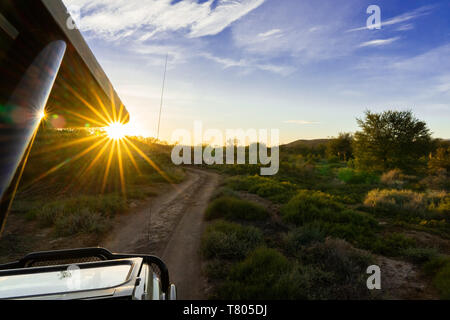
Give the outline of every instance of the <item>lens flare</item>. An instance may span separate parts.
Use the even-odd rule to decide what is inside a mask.
[[[37,118],[41,121],[46,119],[47,116],[45,111],[42,111],[37,114]]]
[[[104,128],[109,138],[113,140],[120,140],[126,137],[126,126],[123,124],[119,122],[113,122],[115,123],[111,123],[108,127]]]

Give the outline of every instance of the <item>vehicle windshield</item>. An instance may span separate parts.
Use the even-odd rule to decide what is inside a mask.
[[[118,286],[124,283],[127,279],[133,265],[125,264],[118,265],[100,266],[80,269],[75,266],[62,269],[58,271],[25,273],[21,274],[6,276],[0,276],[0,299],[35,296],[38,295],[62,294],[66,293],[109,288]]]

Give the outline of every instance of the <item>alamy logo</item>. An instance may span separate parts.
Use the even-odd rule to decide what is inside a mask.
[[[66,271],[62,271],[60,274],[60,279],[66,282],[66,285],[69,291],[73,291],[80,290],[81,288],[81,269],[76,265],[70,265],[67,269]]]
[[[264,176],[276,175],[279,170],[279,129],[274,129],[270,130],[264,129],[257,130],[253,129],[244,130],[242,129],[232,129],[226,130],[225,135],[222,131],[215,129],[209,129],[204,132],[202,122],[194,121],[194,132],[193,136],[188,130],[182,129],[176,130],[172,135],[172,141],[177,141],[177,145],[173,148],[171,157],[172,161],[175,165],[188,164],[202,165],[203,164],[211,165],[236,164],[240,165],[249,164],[260,164],[267,167],[261,167],[260,174]],[[271,146],[269,149],[269,137]]]
[[[367,27],[369,30],[380,29],[381,29],[382,25],[381,20],[381,10],[379,6],[377,5],[370,5],[367,9],[367,14],[371,14],[370,15],[367,20]]]
[[[81,7],[75,5],[71,5],[67,7],[67,12],[69,16],[66,21],[66,25],[69,30],[79,29],[81,27],[80,22],[81,24]]]
[[[381,288],[381,270],[379,266],[375,265],[370,265],[367,269],[366,273],[371,275],[368,278],[366,283],[369,290],[380,290]]]

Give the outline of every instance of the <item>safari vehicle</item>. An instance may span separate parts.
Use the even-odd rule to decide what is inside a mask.
[[[61,251],[43,252],[30,254],[19,261],[4,265],[0,265],[0,299],[37,299],[41,300],[96,299],[164,300],[176,300],[176,290],[174,285],[169,285],[169,278],[168,271],[164,263],[157,257],[146,255],[113,254],[104,248],[87,248]]]
[[[104,106],[111,106],[113,114],[121,114],[120,122],[128,122],[129,115],[102,69],[74,24],[69,13],[60,0],[1,0],[0,5],[0,222],[0,238],[35,136],[44,116],[58,115],[64,122],[64,128],[74,128],[86,126],[83,119],[99,119],[98,115]],[[33,253],[16,262],[0,266],[0,299],[118,299],[161,300],[176,299],[175,285],[170,285],[168,271],[164,263],[157,257],[146,255],[114,254],[103,248],[89,248],[60,251]]]

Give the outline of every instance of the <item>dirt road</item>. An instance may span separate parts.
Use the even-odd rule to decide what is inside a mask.
[[[162,258],[169,268],[171,281],[177,285],[179,299],[205,299],[205,281],[201,271],[201,259],[199,250],[204,224],[203,215],[212,194],[219,184],[219,176],[213,173],[195,169],[188,169],[186,180],[175,188],[163,189],[161,195],[152,199],[132,213],[119,217],[110,235],[101,245],[115,252],[153,254]]]

